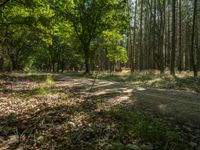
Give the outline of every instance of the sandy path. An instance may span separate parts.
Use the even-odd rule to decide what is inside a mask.
[[[200,94],[198,93],[181,91],[164,89],[151,88],[147,88],[133,85],[126,83],[113,82],[101,80],[97,80],[94,85],[93,90],[90,94],[94,99],[102,99],[113,105],[117,105],[124,104],[134,105],[141,109],[155,112],[159,115],[167,116],[171,116],[179,120],[184,120],[191,121],[196,123],[200,123]],[[84,78],[68,77],[64,77],[60,76],[57,80],[63,82],[73,89],[79,89],[78,92],[87,93],[93,83],[93,79]]]

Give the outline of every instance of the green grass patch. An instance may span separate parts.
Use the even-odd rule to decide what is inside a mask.
[[[38,87],[32,90],[31,93],[33,95],[49,95],[53,93],[53,91],[49,88],[41,86],[42,87]]]
[[[53,84],[54,83],[54,79],[52,75],[46,75],[44,81],[46,84]]]
[[[189,148],[187,144],[186,143],[177,132],[168,128],[165,124],[160,121],[154,121],[140,114],[137,114],[133,112],[128,112],[127,110],[119,109],[115,109],[107,112],[104,115],[109,118],[117,124],[116,129],[117,127],[117,133],[118,133],[111,141],[112,149],[114,149],[118,147],[120,150],[123,149],[133,149],[134,147],[140,149],[144,149],[165,150],[169,150],[173,149],[180,150]],[[136,144],[131,144],[131,143],[135,143]]]

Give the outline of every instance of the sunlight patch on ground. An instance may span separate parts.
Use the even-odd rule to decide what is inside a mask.
[[[96,96],[98,96],[103,95],[107,93],[107,91],[99,91],[93,94]]]
[[[95,84],[95,88],[100,88],[106,86],[110,86],[114,84],[111,82],[100,82],[97,84]]]
[[[145,91],[146,89],[142,87],[136,87],[136,90],[139,91]]]
[[[133,91],[133,89],[131,89],[125,88],[123,92],[126,93],[132,93]]]
[[[77,112],[79,113],[76,113],[71,116],[69,125],[71,125],[73,127],[81,127],[82,125],[87,123],[89,118],[91,117],[86,113],[82,112]]]
[[[128,95],[128,92],[127,94],[122,96],[118,96],[113,98],[108,99],[107,103],[112,104],[110,105],[115,106],[125,104],[134,105],[137,100],[135,100],[137,99],[130,96],[132,96],[130,92]]]
[[[168,112],[168,108],[166,107],[169,107],[165,104],[162,104],[158,105],[158,107],[159,111],[163,114],[166,114]]]

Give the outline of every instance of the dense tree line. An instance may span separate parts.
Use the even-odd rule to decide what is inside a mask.
[[[130,1],[131,9],[130,13],[132,14],[134,22],[130,24],[131,28],[129,30],[129,56],[130,64],[135,64],[130,66],[132,70],[136,69],[140,70],[149,69],[159,69],[161,73],[164,73],[164,70],[168,68],[173,76],[175,75],[175,71],[192,70],[194,71],[194,76],[197,76],[197,72],[200,68],[200,48],[199,44],[200,42],[199,38],[200,34],[199,32],[200,20],[200,12],[199,14],[200,5],[197,0],[137,0],[133,1]],[[134,54],[134,56],[130,55]]]
[[[199,28],[200,24],[200,3],[196,0],[103,0],[70,0],[66,1],[62,0],[0,0],[0,71],[24,70],[25,71],[36,70],[57,72],[67,70],[83,70],[87,73],[98,68],[101,70],[120,71],[122,66],[130,67],[132,72],[136,70],[143,71],[141,70],[157,69],[163,74],[167,68],[172,73],[170,74],[175,75],[176,70],[180,71],[187,70],[194,71],[194,76],[197,76],[197,72],[200,68],[200,32]]]

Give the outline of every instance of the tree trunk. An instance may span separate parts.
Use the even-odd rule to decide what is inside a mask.
[[[0,72],[3,72],[4,68],[3,69],[4,65],[4,58],[0,56]]]
[[[169,69],[170,67],[170,62],[171,52],[170,54],[171,50],[171,45],[170,40],[171,42],[170,37],[171,39],[170,34],[171,36],[170,31],[170,27],[171,29],[170,24],[170,9],[168,6],[168,13],[167,22],[168,22],[167,25],[168,23],[167,27],[168,25],[167,30],[167,56],[166,65]],[[168,0],[168,4],[169,6],[170,1],[171,0]]]
[[[164,41],[165,25],[165,16],[164,16],[165,14],[165,0],[163,2],[163,5],[160,4],[160,8],[159,6],[160,10],[160,37],[159,41],[160,39],[159,46],[159,55],[160,59],[159,61],[160,67],[159,67],[161,75],[162,74],[164,73],[164,62],[163,51],[164,45],[163,47]],[[162,10],[163,8],[164,10]]]
[[[135,6],[134,19],[134,25],[133,38],[134,46],[133,50],[135,54],[134,56],[135,60],[134,58],[135,61],[134,64],[134,68],[136,68],[137,64],[137,54],[136,49],[137,51],[136,46],[136,33],[137,19],[137,0],[135,0]]]
[[[90,56],[89,45],[91,44],[84,44],[84,48],[85,62],[85,73],[88,74],[90,73]]]
[[[131,72],[134,72],[134,56],[133,43],[132,38],[131,25],[129,25],[129,36],[130,50],[130,60]]]
[[[178,68],[181,73],[182,70],[182,3],[181,5],[182,1],[183,0],[179,0],[179,67]]]
[[[191,64],[193,69],[194,75],[195,78],[197,75],[197,70],[195,62],[195,59],[194,54],[195,56],[194,51],[194,41],[195,31],[196,17],[197,11],[196,13],[197,4],[197,0],[194,0],[194,4],[193,19],[192,31],[191,44],[191,59],[190,57],[191,61]]]
[[[141,10],[140,15],[140,40],[139,44],[140,48],[140,71],[144,70],[143,69],[143,48],[142,44],[143,38],[143,0],[141,0],[141,8],[140,12]]]
[[[171,75],[175,76],[175,59],[176,43],[176,0],[172,0],[172,43],[171,58],[171,66],[170,71]]]
[[[153,20],[153,47],[152,45],[153,49],[153,69],[156,69],[156,57],[157,59],[156,54],[156,48],[157,50],[156,43],[156,14],[157,4],[156,0],[154,1],[154,5]]]

